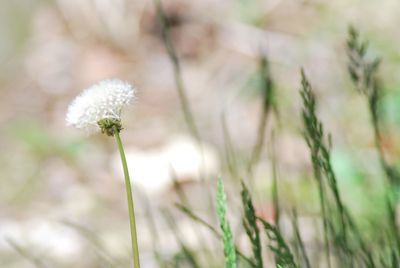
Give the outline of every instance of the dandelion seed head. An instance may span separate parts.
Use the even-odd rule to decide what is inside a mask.
[[[126,82],[116,79],[109,80],[104,80],[86,89],[78,96],[77,96],[69,106],[66,118],[67,125],[73,126],[79,129],[84,129],[90,132],[100,129],[97,123],[101,120],[106,119],[120,120],[121,112],[122,108],[131,103],[135,95],[135,90],[133,86]]]

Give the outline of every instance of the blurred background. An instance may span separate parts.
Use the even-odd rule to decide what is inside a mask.
[[[272,177],[277,176],[283,227],[291,238],[290,223],[285,214],[294,207],[298,209],[301,232],[312,257],[318,259],[317,230],[314,225],[319,212],[318,199],[308,151],[302,132],[299,69],[304,66],[316,93],[319,115],[332,136],[332,161],[345,202],[358,220],[362,231],[368,235],[371,222],[379,221],[383,210],[383,175],[378,163],[366,100],[355,91],[347,73],[346,42],[348,25],[353,24],[370,42],[370,53],[383,59],[380,74],[384,81],[383,112],[385,120],[384,144],[388,159],[394,165],[400,164],[400,77],[398,73],[400,38],[398,30],[400,4],[397,0],[375,1],[264,0],[201,1],[163,0],[164,11],[170,26],[170,37],[179,59],[184,87],[201,140],[200,146],[187,127],[178,95],[173,64],[163,42],[162,29],[153,1],[141,0],[13,0],[0,0],[0,267],[129,267],[130,251],[129,225],[123,176],[114,140],[104,135],[90,135],[65,126],[65,116],[68,105],[83,89],[102,79],[119,78],[135,85],[137,92],[135,104],[123,111],[123,138],[134,186],[142,267],[196,267],[190,256],[194,256],[201,267],[223,267],[222,243],[206,228],[192,220],[176,208],[175,203],[185,204],[213,226],[218,227],[214,205],[217,176],[221,175],[226,185],[229,203],[228,214],[236,240],[245,253],[251,251],[241,224],[240,178],[250,186],[258,213],[273,223],[275,215],[271,193]],[[274,87],[274,110],[268,115],[263,147],[250,175],[245,172],[256,140],[262,111],[259,66],[261,53],[267,57]],[[235,157],[233,173],[226,147]]]

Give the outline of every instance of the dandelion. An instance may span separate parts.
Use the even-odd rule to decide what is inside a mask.
[[[74,126],[79,129],[84,129],[92,132],[100,129],[108,135],[113,136],[111,130],[113,129],[106,128],[110,125],[115,125],[121,130],[120,118],[122,108],[130,103],[133,99],[135,94],[135,90],[129,83],[116,79],[104,80],[88,88],[71,103],[68,109],[66,120],[68,125]]]
[[[104,80],[94,85],[87,89],[70,104],[66,117],[67,125],[71,125],[79,129],[85,129],[90,131],[99,130],[103,133],[109,136],[114,136],[119,150],[124,172],[126,190],[127,194],[131,233],[132,246],[134,265],[135,268],[140,268],[139,255],[133,199],[129,174],[127,166],[125,154],[119,133],[122,130],[121,115],[122,108],[130,103],[134,97],[135,93],[134,89],[129,83],[116,79]]]

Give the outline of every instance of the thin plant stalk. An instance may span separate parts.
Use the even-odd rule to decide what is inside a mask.
[[[126,160],[125,154],[120,136],[119,131],[115,131],[115,136],[119,151],[124,172],[126,190],[127,192],[127,197],[129,214],[131,234],[132,246],[134,265],[135,268],[140,268],[140,264],[139,253],[137,238],[136,224],[134,208],[134,204],[131,186],[130,178]]]
[[[168,22],[168,19],[163,9],[163,6],[161,0],[154,0],[156,11],[157,16],[161,27],[161,33],[163,42],[169,58],[172,64],[174,77],[176,88],[178,95],[184,118],[186,124],[192,137],[197,141],[201,154],[201,163],[204,168],[205,165],[205,159],[204,150],[199,129],[197,125],[190,105],[182,75],[182,70],[180,62],[178,57],[177,52],[173,44],[170,34],[170,26]],[[213,198],[209,192],[205,191],[205,193],[208,197],[210,206],[215,210],[214,206]],[[205,175],[204,170],[202,167],[199,171],[199,175],[203,184],[205,184]]]
[[[374,136],[375,146],[377,150],[380,164],[388,181],[388,187],[390,190],[387,197],[387,204],[389,221],[395,240],[399,255],[400,253],[400,234],[396,223],[397,213],[395,208],[399,200],[397,194],[392,196],[390,191],[394,188],[396,192],[399,187],[400,181],[400,174],[393,164],[390,164],[385,157],[384,146],[382,146],[381,117],[379,102],[383,93],[383,89],[378,72],[380,64],[380,58],[376,58],[372,60],[366,59],[367,47],[367,42],[360,39],[359,32],[350,25],[347,43],[347,49],[349,61],[348,66],[348,71],[353,82],[359,92],[366,96],[368,103],[371,120]]]
[[[253,167],[259,162],[264,145],[265,134],[267,126],[270,111],[273,106],[273,84],[270,73],[267,59],[265,55],[260,56],[259,70],[259,74],[261,78],[262,86],[261,88],[263,100],[262,105],[262,112],[260,116],[259,121],[256,141],[253,147],[249,162],[247,168],[248,173],[251,177],[252,173]]]
[[[224,248],[225,260],[225,268],[237,268],[236,261],[236,252],[232,233],[230,224],[226,217],[227,211],[227,203],[225,191],[223,182],[220,176],[217,183],[217,215],[219,220],[222,237],[223,244]]]
[[[263,105],[263,109],[261,114],[260,116],[258,128],[257,132],[257,136],[255,144],[254,144],[250,159],[248,166],[248,174],[252,174],[253,167],[257,164],[261,156],[262,150],[264,146],[264,142],[266,129],[267,125],[269,110],[267,106]]]
[[[247,187],[243,181],[241,181],[242,188],[241,195],[242,202],[243,208],[243,216],[242,223],[243,225],[249,240],[251,244],[253,255],[252,257],[254,261],[255,265],[254,267],[261,268],[263,267],[262,250],[260,234],[257,222],[256,210],[255,210],[251,195]]]
[[[34,267],[39,268],[47,268],[49,267],[44,261],[42,256],[39,257],[32,254],[28,249],[23,247],[20,245],[15,241],[10,238],[6,238],[5,240],[20,256],[30,262]]]
[[[181,252],[188,262],[189,263],[190,263],[189,267],[198,268],[200,268],[200,264],[199,264],[196,256],[192,249],[187,245],[187,241],[181,237],[183,236],[180,231],[178,226],[171,213],[168,209],[164,209],[161,211],[164,218],[170,229],[174,234],[176,240],[180,247]],[[174,263],[174,267],[179,267],[178,263]]]
[[[315,114],[315,99],[311,90],[311,86],[306,77],[302,68],[301,71],[301,82],[302,86],[301,97],[302,95],[304,105],[302,113],[303,120],[306,130],[304,134],[305,140],[311,151],[311,158],[314,175],[318,184],[319,199],[322,213],[322,218],[325,248],[327,267],[331,268],[330,257],[330,248],[328,234],[328,217],[327,210],[328,206],[324,180],[323,179],[323,170],[320,163],[322,158],[321,155],[321,150],[323,146],[323,128]]]
[[[180,203],[189,206],[189,202],[188,198],[186,194],[179,183],[177,179],[178,179],[173,169],[171,167],[171,174],[173,181],[173,185],[174,189],[176,192]],[[202,232],[196,232],[196,236],[199,241],[200,245],[204,248],[208,248],[207,242]],[[191,223],[193,230],[194,230],[197,228]],[[207,259],[209,259],[214,256],[206,256]]]
[[[182,77],[181,70],[181,66],[174,46],[173,45],[170,35],[168,21],[165,14],[160,0],[154,0],[155,5],[158,18],[162,28],[162,39],[173,67],[175,83],[184,117],[187,125],[192,136],[201,144],[201,140],[198,128],[195,122],[193,114],[191,110],[186,91]]]
[[[278,181],[278,172],[276,151],[275,142],[275,132],[273,131],[271,135],[271,155],[272,175],[273,179],[272,183],[272,200],[275,216],[275,224],[278,230],[280,230],[280,206],[279,202]]]
[[[347,48],[349,60],[348,69],[352,80],[359,92],[366,96],[368,101],[370,116],[371,114],[371,121],[373,128],[375,143],[378,152],[379,160],[391,187],[397,187],[400,181],[400,175],[396,169],[386,159],[384,149],[382,145],[382,137],[380,125],[382,120],[379,104],[382,94],[383,88],[378,73],[380,62],[380,58],[376,58],[372,60],[368,60],[365,56],[367,52],[367,42],[360,40],[358,31],[352,27],[349,28],[349,36],[347,42]]]
[[[89,228],[79,224],[65,220],[60,222],[61,223],[79,233],[81,237],[85,238],[90,245],[94,248],[97,257],[96,259],[98,268],[103,266],[108,267],[118,267],[122,266],[125,262],[112,256],[104,247],[97,236],[95,232]]]
[[[221,239],[222,235],[210,224],[201,218],[188,208],[181,204],[176,203],[175,206],[183,213],[196,222],[202,225],[212,232],[211,233],[217,237],[217,238]],[[255,265],[252,260],[242,253],[239,248],[235,244],[235,250],[238,256],[239,256],[244,260],[252,267],[256,266]]]
[[[221,115],[221,122],[224,140],[224,148],[226,160],[229,172],[230,172],[231,176],[235,178],[239,178],[238,163],[236,156],[235,149],[232,140],[230,132],[227,124],[225,111],[223,111]]]
[[[156,220],[151,206],[150,201],[147,195],[143,195],[145,203],[144,202],[145,206],[146,217],[150,231],[151,235],[152,247],[153,254],[156,261],[160,268],[166,268],[167,264],[164,262],[160,253],[160,236],[158,228],[157,230]]]
[[[305,268],[311,268],[310,261],[307,254],[306,249],[299,230],[298,219],[297,213],[296,209],[293,209],[292,212],[292,227],[294,231],[295,241],[296,241],[301,253],[304,265]]]
[[[328,222],[326,208],[326,203],[323,185],[320,177],[318,180],[318,185],[319,199],[322,212],[323,229],[324,237],[325,251],[327,264],[328,268],[331,268],[330,257],[330,248],[328,236]]]

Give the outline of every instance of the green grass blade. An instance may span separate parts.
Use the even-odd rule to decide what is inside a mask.
[[[194,213],[193,211],[181,204],[175,204],[178,209],[189,217],[196,222],[204,226],[210,230],[215,236],[222,239],[222,236],[217,229],[216,229],[210,224]],[[237,255],[248,263],[248,264],[252,267],[256,266],[252,259],[249,258],[242,253],[237,246],[235,246],[235,250]]]
[[[251,153],[250,160],[247,167],[248,174],[251,175],[253,167],[257,164],[260,158],[264,145],[265,134],[267,126],[269,116],[271,109],[275,109],[274,96],[274,85],[270,73],[268,60],[265,55],[261,55],[259,61],[259,66],[258,70],[261,82],[262,104],[262,111],[260,115],[257,133],[256,141],[254,145]]]
[[[259,229],[257,225],[257,219],[251,196],[248,189],[242,180],[241,184],[242,188],[241,195],[243,208],[244,212],[243,223],[244,228],[252,246],[253,255],[254,259],[255,266],[253,267],[259,268],[263,268],[262,253],[262,247],[261,245]]]
[[[294,231],[295,240],[297,245],[300,250],[301,255],[303,260],[304,266],[306,268],[311,268],[310,260],[309,260],[304,243],[301,236],[298,223],[298,218],[296,209],[293,209],[292,218],[292,227]]]
[[[295,262],[293,255],[291,251],[280,232],[277,228],[266,221],[264,219],[258,218],[261,222],[268,237],[270,241],[269,246],[270,249],[274,254],[276,262],[276,267],[289,268],[297,268],[299,267]]]
[[[225,194],[223,182],[221,177],[219,176],[217,186],[217,215],[219,220],[220,226],[222,233],[222,237],[224,249],[225,259],[225,264],[226,268],[236,268],[236,253],[231,228],[228,221],[226,217],[227,208],[226,201],[226,194]]]

